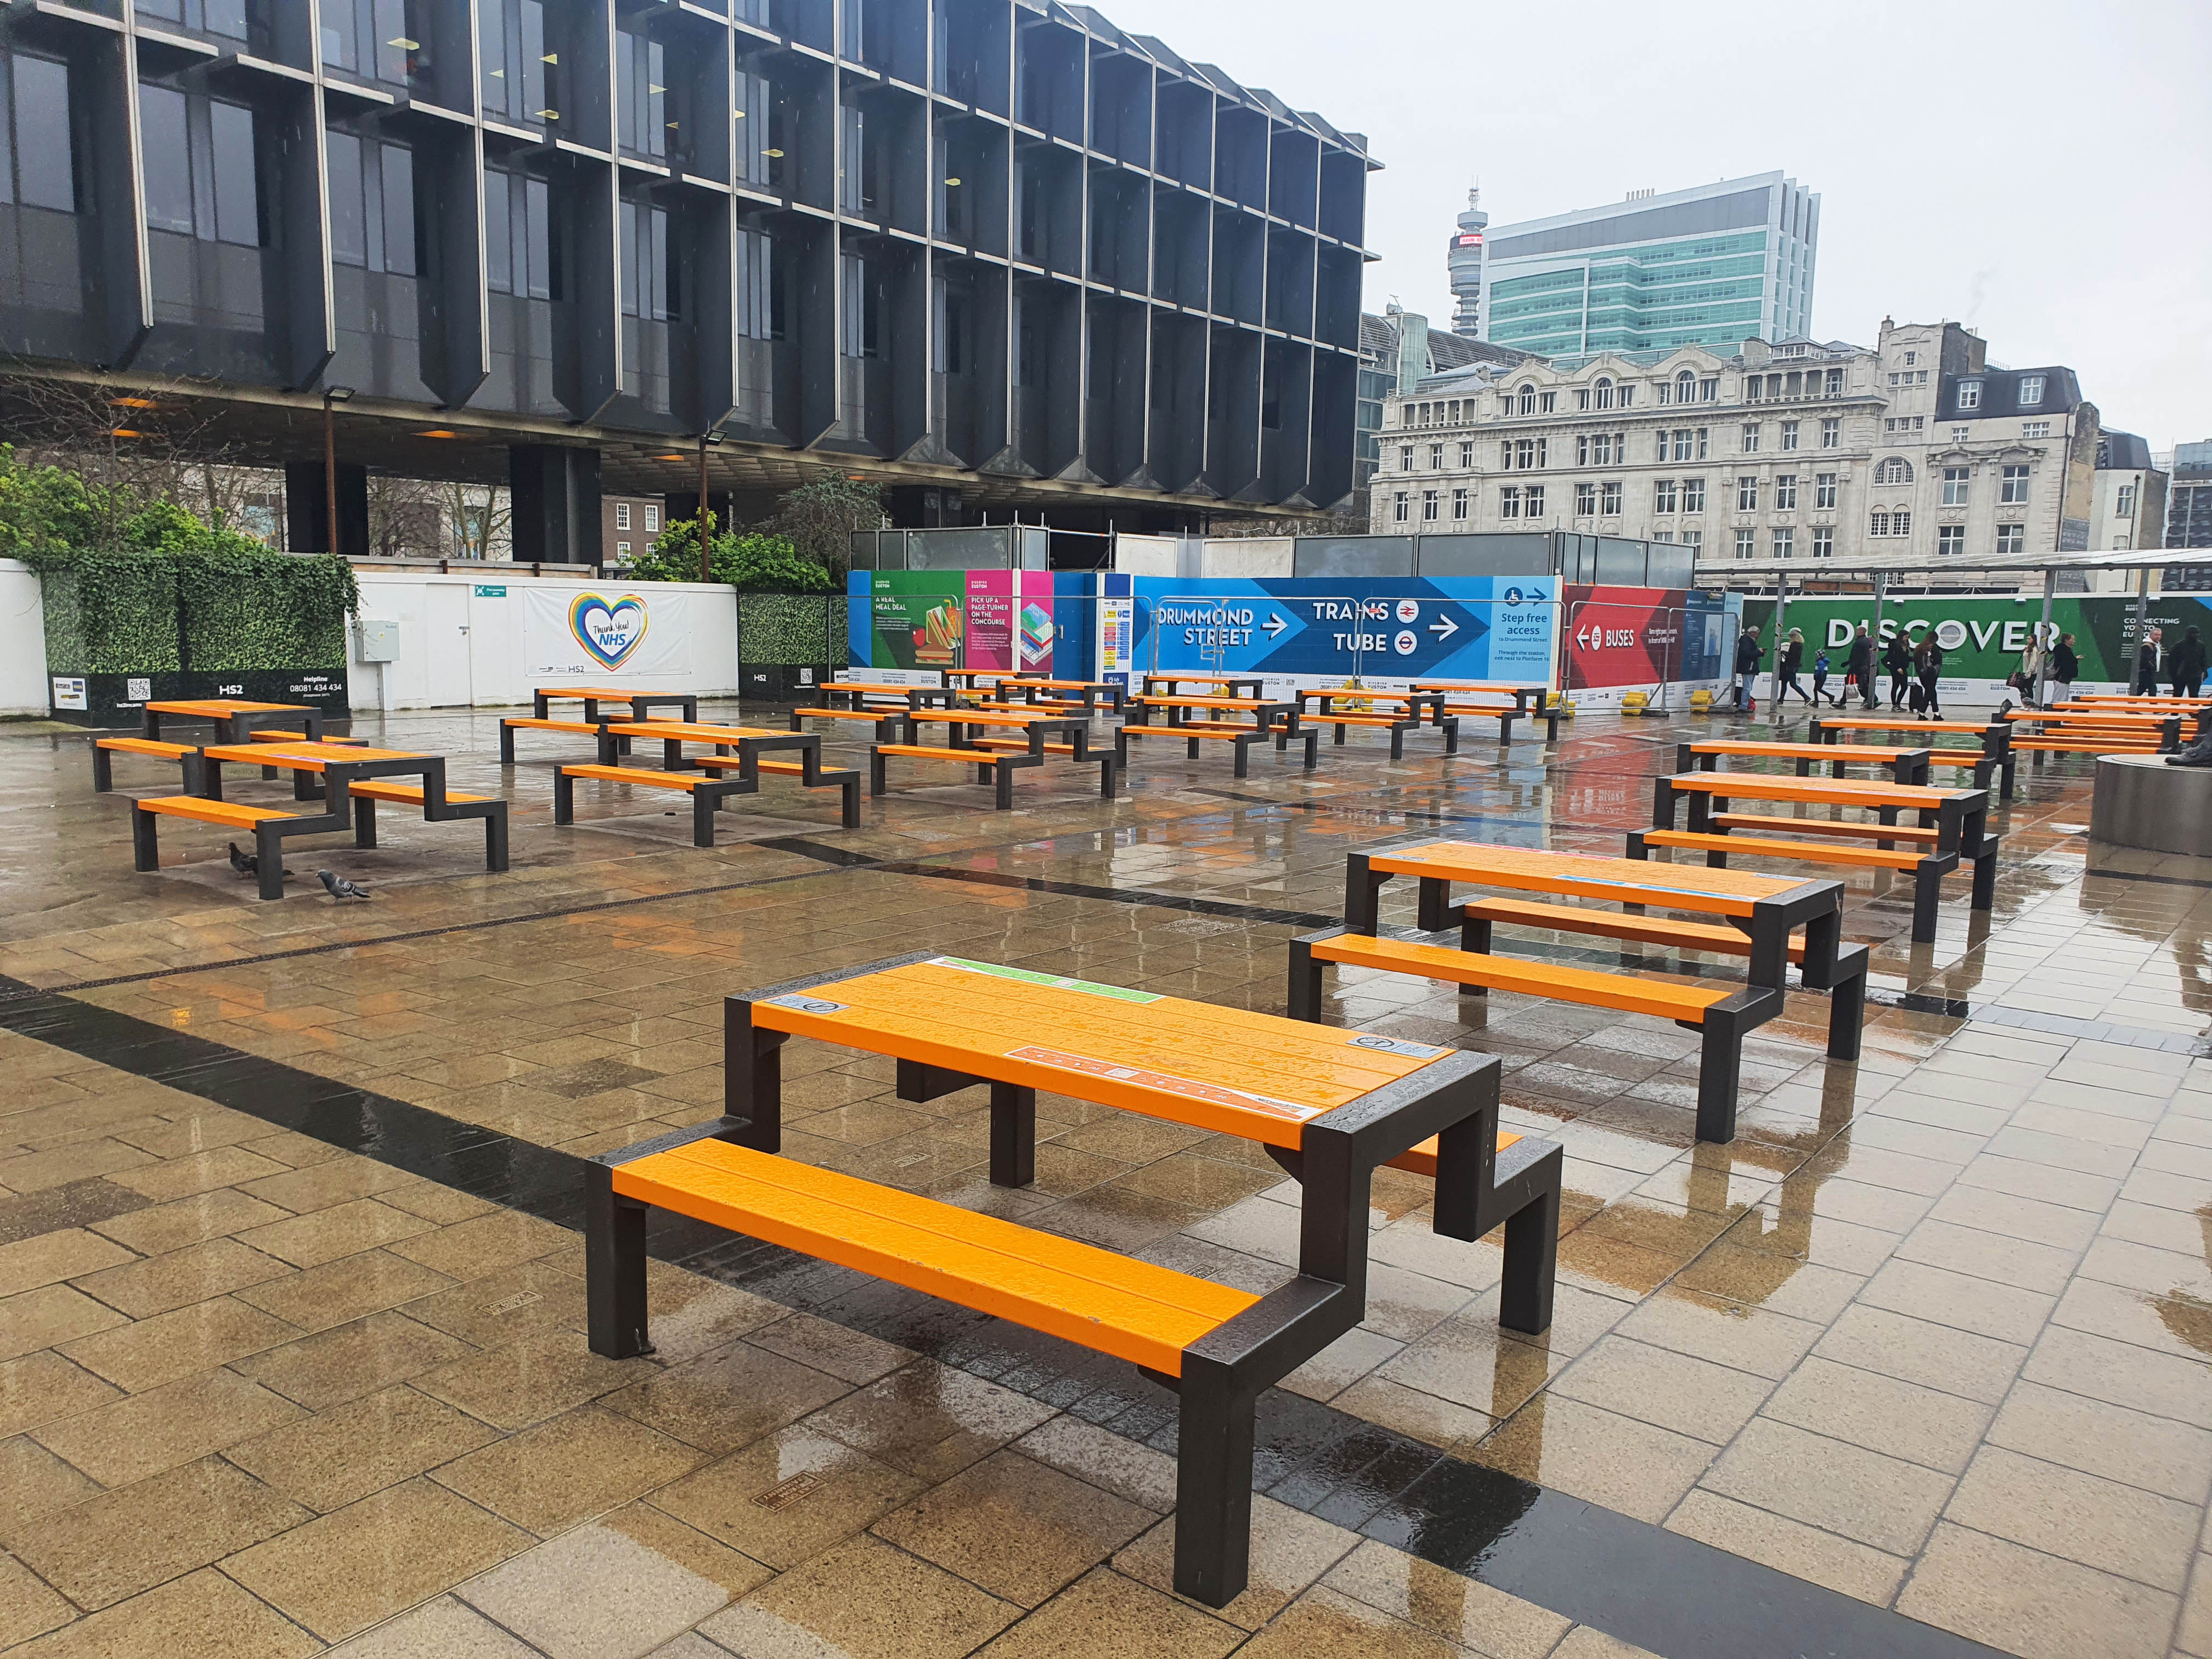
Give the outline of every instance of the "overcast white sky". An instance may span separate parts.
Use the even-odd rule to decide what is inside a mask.
[[[2212,436],[2212,12],[2203,0],[2124,0],[2104,6],[2024,0],[1788,8],[1736,0],[1583,0],[1576,5],[1521,6],[1396,0],[1097,0],[1109,20],[1369,137],[1386,170],[1370,177],[1368,309],[1392,296],[1449,326],[1443,242],[1475,181],[1495,225],[1620,201],[1631,189],[1669,190],[1779,168],[1822,196],[1814,334],[1872,345],[1881,319],[1966,322],[1987,340],[1993,363],[2072,366],[2108,426],[2142,434],[2154,448]]]

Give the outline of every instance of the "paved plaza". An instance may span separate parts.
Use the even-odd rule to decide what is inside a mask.
[[[495,711],[357,717],[354,736],[450,757],[453,787],[513,800],[511,872],[489,876],[468,827],[383,818],[381,848],[295,842],[283,901],[258,902],[210,825],[166,827],[159,873],[133,873],[127,794],[173,791],[172,769],[134,759],[94,795],[84,738],[40,726],[0,736],[0,1650],[27,1659],[1192,1659],[1876,1656],[2212,1659],[2212,865],[2091,848],[2086,762],[2033,769],[1990,825],[2004,836],[1993,911],[1972,912],[1964,875],[1946,881],[1936,943],[1912,945],[1910,887],[1851,875],[1843,930],[1875,952],[1863,1057],[1826,1060],[1827,999],[1799,992],[1746,1042],[1737,1139],[1694,1143],[1698,1038],[1665,1022],[1347,968],[1327,977],[1324,1019],[1502,1056],[1506,1124],[1565,1146],[1557,1308],[1547,1337],[1499,1331],[1500,1246],[1433,1234],[1428,1179],[1385,1170],[1375,1187],[1368,1320],[1261,1401],[1251,1588],[1218,1611],[1173,1594],[1176,1398],[1127,1364],[742,1237],[685,1230],[655,1245],[652,1356],[603,1359],[586,1346],[581,1160],[719,1112],[726,995],[924,949],[1273,1013],[1285,1010],[1288,940],[1341,919],[1346,854],[1416,835],[1618,855],[1698,719],[1575,721],[1555,746],[1468,737],[1455,757],[1357,731],[1310,773],[1263,746],[1238,781],[1224,757],[1147,750],[1112,803],[1075,767],[1024,773],[1010,813],[947,771],[909,769],[845,831],[832,794],[766,785],[697,850],[683,801],[580,785],[574,828],[553,826],[551,769],[591,746],[541,737],[502,772]],[[992,1187],[984,1091],[901,1103],[890,1062],[795,1038],[784,1053],[786,1154],[1261,1293],[1295,1275],[1298,1188],[1252,1143],[1041,1095],[1034,1186]],[[1681,957],[1549,935],[1518,954],[1679,976]],[[1413,883],[1383,890],[1385,925],[1414,925]],[[239,771],[231,798],[279,805],[287,792]],[[318,867],[367,884],[367,902],[327,897]],[[866,769],[851,732],[824,758]],[[1741,983],[1741,960],[1689,969]]]

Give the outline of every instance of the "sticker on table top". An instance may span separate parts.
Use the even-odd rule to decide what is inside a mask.
[[[787,994],[763,1000],[763,1006],[780,1007],[797,1012],[818,1014],[824,1014],[846,1012],[848,1005],[794,994]]]
[[[1134,1004],[1147,1004],[1164,1000],[1160,995],[1073,978],[959,958],[939,957],[929,959],[926,965],[941,966],[1051,988],[1063,989]]]
[[[1212,1103],[1303,1121],[1322,1115],[1329,1108],[1303,1106],[1243,1091],[1036,1046],[1028,1046],[1008,1051],[1005,1057]]]
[[[1370,1034],[1362,1034],[1350,1039],[1350,1046],[1402,1056],[1423,1059],[1432,1059],[1449,1052],[1446,1048]]]

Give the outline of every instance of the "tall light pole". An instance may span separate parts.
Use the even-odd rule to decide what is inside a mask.
[[[700,580],[703,583],[712,580],[709,546],[709,493],[708,457],[709,447],[721,443],[723,435],[718,428],[702,434],[699,440],[698,512],[697,518],[701,544]]]
[[[325,477],[325,535],[328,551],[336,556],[340,550],[337,524],[338,496],[335,470],[334,404],[349,400],[356,392],[351,386],[332,386],[326,388],[323,395],[324,453]]]

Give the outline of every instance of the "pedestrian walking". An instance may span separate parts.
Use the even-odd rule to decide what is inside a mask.
[[[1932,630],[1920,641],[1914,653],[1916,672],[1924,705],[1921,716],[1924,720],[1942,718],[1938,692],[1938,684],[1944,659],[1943,649]]]
[[[1793,629],[1778,659],[1777,671],[1778,681],[1775,705],[1778,713],[1784,704],[1788,695],[1792,690],[1809,706],[1814,700],[1807,694],[1799,678],[1805,647],[1802,630]]]
[[[2132,691],[2135,696],[2155,696],[2159,694],[2162,630],[2154,627],[2149,629],[2138,648]]]
[[[1816,706],[1824,700],[1839,707],[1843,707],[1843,699],[1827,692],[1825,688],[1831,672],[1831,662],[1826,650],[1822,649],[1816,653],[1813,667],[1814,678],[1813,700]]]
[[[2078,676],[2080,664],[2075,644],[2075,635],[2069,633],[2061,635],[2052,648],[2048,682],[2057,689],[2057,696],[2050,700],[2059,702],[2070,702],[2072,684]]]
[[[1908,681],[1912,669],[1912,653],[1910,647],[1901,635],[1893,635],[1884,646],[1881,661],[1891,676],[1889,708],[1893,712],[1902,709],[1906,699]]]
[[[2201,695],[2207,671],[2207,650],[2197,627],[2191,625],[2185,629],[2184,638],[2171,652],[2167,667],[2173,696],[2195,698]]]
[[[1865,709],[1871,711],[1878,708],[1874,685],[1874,644],[1867,625],[1863,623],[1858,626],[1851,642],[1847,662],[1847,672],[1850,679],[1856,683]]]
[[[1757,628],[1747,625],[1736,642],[1734,661],[1734,705],[1739,712],[1753,712],[1755,708],[1755,680],[1760,667],[1762,654]]]
[[[2018,690],[2024,706],[2033,708],[2038,706],[2037,698],[2045,664],[2045,654],[2040,637],[2033,637],[2021,653],[2020,660],[2008,683]]]

